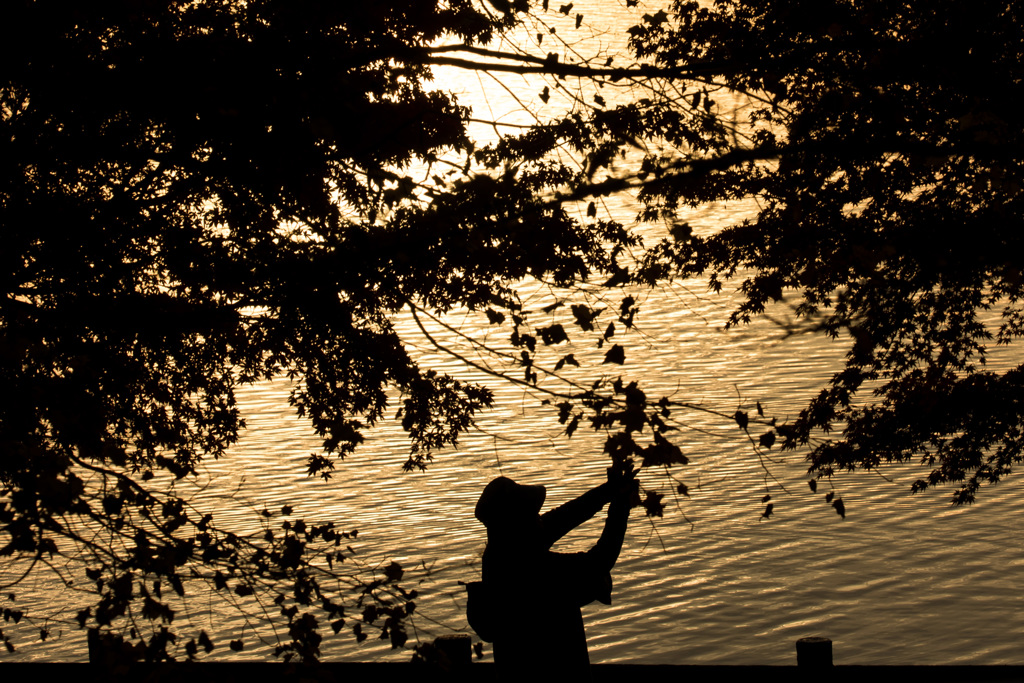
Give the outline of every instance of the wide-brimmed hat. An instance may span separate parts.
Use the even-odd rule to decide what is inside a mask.
[[[546,488],[542,485],[520,485],[508,477],[500,476],[491,481],[482,492],[475,509],[475,516],[486,526],[519,520],[538,514],[546,496]]]

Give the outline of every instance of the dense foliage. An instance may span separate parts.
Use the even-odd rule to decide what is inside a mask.
[[[499,216],[479,207],[494,181],[465,182],[458,198],[425,206],[432,193],[400,172],[468,148],[463,111],[445,95],[423,88],[429,72],[415,50],[442,38],[482,42],[504,25],[463,1],[432,3],[259,2],[75,3],[25,1],[5,4],[0,32],[14,59],[3,66],[3,178],[0,187],[4,290],[0,335],[3,393],[0,409],[0,554],[45,563],[56,554],[79,553],[97,595],[77,620],[123,635],[140,616],[154,624],[148,637],[131,629],[139,655],[167,657],[174,613],[160,594],[218,590],[275,602],[291,633],[279,650],[309,658],[318,653],[316,607],[339,629],[347,594],[328,593],[327,583],[361,587],[368,611],[350,624],[360,638],[362,622],[381,625],[397,646],[406,639],[400,622],[415,603],[396,585],[401,569],[368,579],[322,562],[343,559],[348,531],[296,520],[253,540],[218,529],[210,513],[191,509],[166,480],[192,476],[202,458],[222,456],[243,426],[233,396],[238,384],[285,374],[301,379],[290,400],[324,438],[325,454],[311,457],[310,473],[329,474],[331,453],[348,454],[387,407],[386,389],[398,388],[414,465],[457,438],[476,412],[492,403],[490,391],[416,366],[390,326],[389,315],[415,300],[434,310],[473,305],[501,293],[501,282],[531,274],[571,279],[607,261],[598,238],[574,228],[558,208],[533,208],[532,193],[546,181],[520,183]],[[485,242],[498,258],[468,260],[467,241]],[[188,633],[187,655],[211,642]],[[554,250],[531,248],[556,238]]]
[[[1019,6],[1012,2],[752,1],[682,2],[644,14],[629,34],[632,54],[582,57],[549,37],[557,52],[499,50],[494,39],[541,15],[580,28],[571,8],[454,0],[360,3],[296,0],[79,3],[15,0],[1,10],[0,33],[9,55],[0,80],[0,221],[4,241],[0,314],[0,555],[36,566],[73,553],[95,590],[77,620],[142,657],[194,656],[222,643],[174,622],[174,599],[204,591],[264,601],[288,626],[278,654],[316,659],[323,620],[362,639],[369,624],[401,647],[416,594],[401,587],[403,569],[392,563],[376,576],[350,570],[349,531],[270,510],[265,534],[240,538],[177,495],[173,481],[193,476],[204,458],[224,456],[244,425],[234,403],[237,386],[280,375],[297,380],[291,403],[323,438],[324,452],[309,457],[309,474],[330,478],[334,457],[353,452],[366,430],[395,410],[411,441],[408,469],[423,468],[493,402],[490,389],[417,365],[393,325],[403,311],[417,321],[465,308],[508,332],[509,349],[480,348],[494,364],[460,358],[475,370],[534,389],[570,437],[583,424],[607,432],[606,453],[615,464],[686,465],[671,435],[678,410],[713,409],[645,394],[641,383],[606,373],[627,360],[621,334],[639,315],[635,299],[622,289],[703,273],[715,289],[738,276],[745,298],[731,320],[739,324],[788,296],[809,328],[854,338],[846,366],[791,424],[721,407],[763,449],[808,447],[812,477],[891,462],[924,463],[918,488],[958,481],[957,502],[971,501],[980,483],[997,480],[1022,458],[1022,371],[987,372],[983,360],[992,337],[1007,344],[1024,332],[1019,226],[1021,215]],[[466,133],[471,113],[428,84],[436,66],[549,76],[552,88],[600,86],[635,94],[608,105],[599,91],[567,113],[480,148]],[[599,218],[594,198],[624,189],[639,191],[642,219],[669,223],[672,238],[647,249],[620,224]],[[709,236],[679,221],[679,207],[748,197],[761,201],[757,218]],[[515,291],[528,278],[547,282],[562,298],[542,311],[523,310]],[[587,383],[560,374],[587,359],[564,350],[570,340],[600,347]],[[650,489],[642,502],[649,515],[661,515],[661,494]],[[610,293],[596,306],[594,288]]]
[[[707,238],[690,237],[660,248],[647,275],[653,281],[668,271],[711,274],[711,286],[720,288],[723,278],[742,272],[745,301],[731,319],[744,322],[792,290],[798,297],[796,312],[809,326],[832,336],[849,335],[854,340],[845,367],[793,422],[775,428],[784,449],[810,444],[810,471],[820,479],[844,470],[904,462],[924,466],[913,490],[955,482],[955,503],[971,502],[982,483],[999,481],[1024,456],[1024,375],[1020,366],[998,373],[984,368],[989,344],[1009,344],[1023,333],[1022,319],[1022,135],[1021,4],[1014,2],[858,2],[716,2],[710,10],[678,2],[678,21],[645,26],[633,35],[633,47],[662,66],[700,62],[723,65],[717,80],[733,91],[755,94],[748,144],[723,152],[724,163],[705,171],[687,167],[687,156],[651,160],[663,175],[643,188],[650,212],[671,215],[677,205],[720,197],[755,196],[763,206],[756,219]],[[727,157],[742,149],[751,159],[737,164]]]

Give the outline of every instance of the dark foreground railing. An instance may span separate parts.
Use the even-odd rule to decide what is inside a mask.
[[[329,663],[308,667],[297,665],[270,663],[211,663],[160,665],[137,664],[123,667],[109,667],[87,664],[18,664],[2,663],[0,667],[0,681],[32,683],[54,680],[63,683],[336,683],[348,682],[367,683],[487,682],[497,680],[493,663],[475,663],[460,673],[441,672],[410,663]],[[902,683],[995,683],[1024,682],[1024,666],[835,666],[826,670],[794,666],[727,666],[612,664],[592,665],[592,683],[624,683],[634,681],[650,681],[654,683],[689,683],[735,681],[742,683],[886,683],[893,680]],[[523,683],[544,683],[540,679]]]
[[[90,664],[0,664],[0,683],[35,683],[40,676],[61,683],[336,683],[352,681],[372,683],[477,683],[497,680],[494,663],[474,661],[469,636],[445,636],[434,641],[433,661],[393,663],[323,663],[315,665],[272,663],[224,663],[120,664],[103,654],[96,639],[90,639]],[[832,642],[826,638],[806,638],[796,642],[795,666],[595,664],[591,668],[591,683],[623,683],[627,681],[651,681],[655,683],[690,683],[731,681],[746,683],[883,683],[891,680],[903,683],[997,683],[1024,682],[1024,666],[941,666],[919,665],[892,666],[832,665]]]

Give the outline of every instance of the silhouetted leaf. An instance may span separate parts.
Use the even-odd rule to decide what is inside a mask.
[[[623,364],[625,359],[625,354],[624,349],[621,345],[615,344],[606,352],[603,363]]]
[[[564,300],[558,300],[553,303],[549,305],[542,307],[541,311],[546,314],[551,313],[564,305]]]
[[[662,501],[663,495],[655,491],[647,491],[645,497],[641,503],[645,510],[647,517],[663,517],[664,507]]]
[[[643,14],[643,20],[648,23],[655,25],[664,23],[668,20],[668,16],[664,10],[660,10],[653,15],[647,14]]]
[[[575,324],[585,331],[594,331],[593,321],[606,309],[593,309],[582,304],[571,304],[571,310],[575,319]]]
[[[612,276],[601,284],[602,287],[609,288],[621,286],[629,283],[630,279],[628,270],[621,268],[617,268]]]
[[[548,327],[536,329],[538,334],[545,345],[552,345],[568,341],[568,337],[564,330],[563,326],[559,324],[555,324]]]
[[[396,562],[393,561],[384,568],[384,573],[388,581],[393,582],[400,581],[405,572],[400,565]]]
[[[572,418],[567,425],[565,431],[567,437],[571,437],[577,429],[581,419],[584,416],[580,413],[576,413]]]
[[[680,448],[666,439],[660,434],[654,433],[654,443],[646,447],[642,452],[642,467],[662,466],[683,465],[688,464],[688,459],[682,452]]]
[[[568,354],[557,361],[554,367],[554,371],[556,372],[562,369],[566,365],[571,365],[579,368],[579,362],[575,359],[574,354]]]
[[[670,233],[673,239],[678,242],[684,242],[690,239],[692,235],[692,228],[688,222],[679,222],[672,225],[670,229]]]

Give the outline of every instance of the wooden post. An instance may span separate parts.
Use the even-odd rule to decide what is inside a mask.
[[[822,637],[805,637],[796,641],[797,659],[798,666],[805,667],[828,667],[833,666],[832,653],[832,640]]]
[[[99,664],[104,662],[102,648],[102,644],[98,628],[89,628],[87,631],[87,639],[89,660],[90,664]]]
[[[471,636],[467,634],[452,634],[440,636],[434,640],[434,645],[442,656],[442,665],[444,669],[444,659],[452,672],[461,671],[472,663],[472,653]]]

